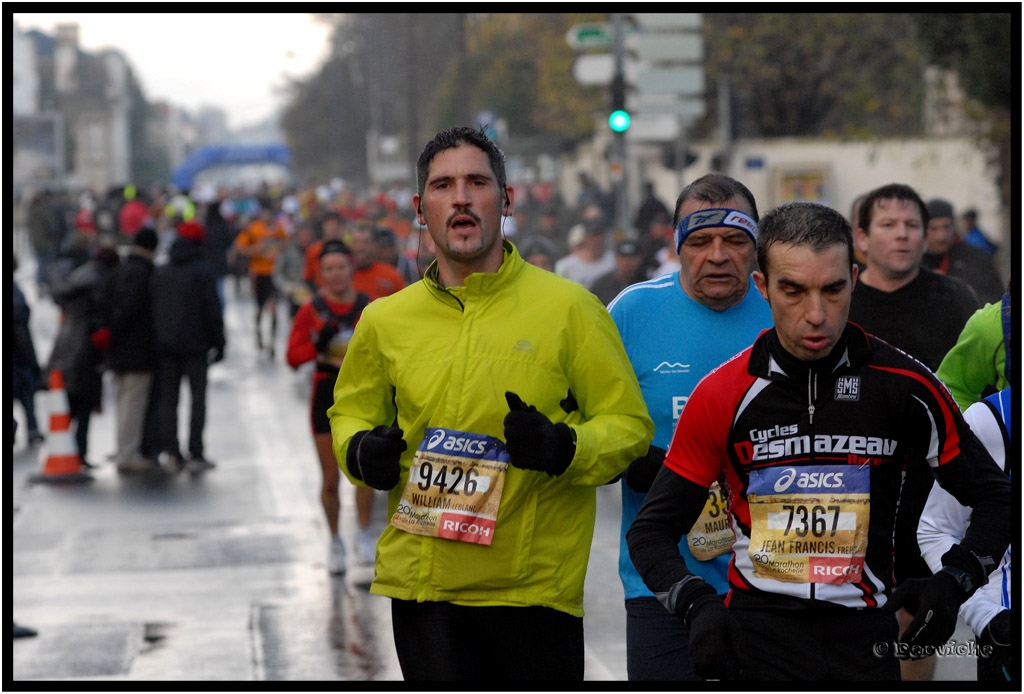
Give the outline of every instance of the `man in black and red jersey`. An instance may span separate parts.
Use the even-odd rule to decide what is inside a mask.
[[[814,203],[790,203],[774,210],[759,220],[756,285],[771,307],[774,327],[762,333],[752,346],[707,375],[693,392],[678,423],[664,463],[627,535],[630,556],[645,582],[667,608],[690,627],[690,654],[697,672],[706,678],[772,680],[899,680],[899,658],[927,656],[953,635],[959,606],[978,588],[1010,541],[1011,500],[1009,482],[968,427],[945,387],[925,366],[847,321],[856,274],[850,225],[837,211]],[[893,591],[893,531],[907,469],[927,465],[941,486],[975,511],[967,534],[942,557],[943,569],[931,577],[909,580]],[[730,590],[725,600],[689,570],[676,548],[703,508],[709,487],[720,478],[728,493],[735,539],[728,575]],[[901,635],[894,612],[902,605],[917,617]]]

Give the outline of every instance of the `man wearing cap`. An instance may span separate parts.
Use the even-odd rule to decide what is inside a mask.
[[[145,421],[153,378],[157,365],[157,361],[151,301],[150,283],[154,268],[153,256],[158,243],[157,232],[150,226],[144,226],[133,233],[133,244],[129,253],[114,271],[111,288],[110,347],[107,360],[108,368],[113,372],[116,398],[116,444],[115,463],[119,472],[130,472],[152,469],[156,463],[142,457],[141,450]]]
[[[589,289],[606,305],[625,288],[630,285],[647,279],[644,264],[644,260],[637,241],[625,240],[617,244],[615,250],[615,268],[597,278]]]
[[[607,228],[603,212],[597,204],[591,204],[584,209],[581,223],[571,228],[568,237],[568,242],[571,249],[570,253],[555,262],[555,273],[589,288],[596,278],[614,269],[615,264],[613,251],[607,247]]]
[[[545,236],[536,234],[526,236],[518,241],[516,245],[525,261],[531,264],[554,273],[554,265],[557,258],[557,248],[553,242]]]
[[[224,358],[225,338],[221,306],[214,272],[202,249],[206,232],[197,222],[180,222],[169,253],[169,262],[156,268],[151,281],[152,303],[158,358],[158,374],[160,445],[165,470],[176,473],[184,466],[178,442],[178,409],[181,379],[188,378],[191,404],[188,450],[189,456],[188,467],[191,472],[200,472],[214,466],[204,455],[203,434],[205,424],[207,373],[208,366]]]
[[[758,214],[754,196],[742,183],[721,174],[706,174],[683,189],[676,202],[673,222],[675,248],[679,256],[680,270],[626,287],[607,307],[618,327],[655,426],[655,435],[646,455],[634,461],[623,475],[619,573],[624,588],[627,617],[627,675],[630,680],[697,680],[689,657],[689,628],[666,609],[644,583],[629,556],[625,536],[662,464],[676,425],[693,389],[706,374],[745,348],[772,323],[770,309],[749,279],[755,267],[755,242]],[[689,533],[678,544],[679,553],[693,570],[721,594],[728,592],[727,573],[733,534],[727,519],[727,500],[717,483],[709,491],[704,511]]]
[[[922,265],[936,272],[960,279],[972,287],[982,304],[998,302],[1003,294],[1004,288],[992,257],[983,250],[964,241],[956,232],[957,225],[953,205],[946,200],[937,198],[927,202],[929,218],[925,235],[925,251],[922,261]]]

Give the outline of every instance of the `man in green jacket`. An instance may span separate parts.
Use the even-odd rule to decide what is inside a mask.
[[[583,588],[595,523],[596,487],[616,479],[629,463],[647,451],[654,429],[616,327],[600,301],[583,287],[526,263],[512,244],[502,238],[501,220],[513,212],[514,192],[506,183],[504,155],[481,130],[459,127],[436,134],[419,156],[413,205],[438,250],[423,280],[367,306],[355,330],[335,387],[333,406],[329,409],[335,453],[344,473],[354,483],[388,491],[389,524],[379,539],[372,592],[392,598],[392,621],[398,657],[406,680],[529,679],[583,680]]]
[[[987,304],[975,312],[967,321],[956,343],[947,353],[935,373],[950,391],[961,410],[965,411],[971,405],[1004,388],[1010,383],[1011,297],[1009,285],[1001,301]]]

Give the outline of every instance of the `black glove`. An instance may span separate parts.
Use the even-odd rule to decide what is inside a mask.
[[[743,666],[742,656],[745,652],[740,625],[718,595],[705,595],[698,598],[691,604],[685,620],[690,629],[689,652],[695,673],[706,679],[729,680],[740,679]]]
[[[741,628],[713,587],[698,577],[691,575],[674,584],[667,593],[655,593],[664,606],[689,627],[689,652],[694,672],[705,679],[728,680],[739,680],[744,663],[742,659],[744,652]]]
[[[402,453],[407,450],[407,444],[403,438],[404,434],[401,428],[381,425],[367,431],[358,432],[350,442],[347,452],[347,465],[352,476],[379,490],[386,491],[392,489],[398,484],[400,476],[400,458]]]
[[[504,434],[511,465],[519,468],[545,472],[552,476],[560,475],[569,467],[575,454],[576,447],[572,430],[564,423],[553,424],[545,415],[537,411],[536,407],[525,404],[518,395],[507,391],[505,395],[510,411],[504,418]]]
[[[999,612],[988,624],[983,631],[981,638],[987,642],[999,646],[1008,646],[1012,644],[1013,622],[1009,608]]]
[[[661,468],[666,454],[666,450],[651,445],[646,454],[632,462],[624,473],[624,479],[627,485],[635,491],[642,493],[648,492],[658,472]]]
[[[1012,673],[1011,662],[1014,654],[1011,647],[1014,641],[1013,636],[1013,620],[1009,609],[1004,609],[995,616],[982,631],[977,640],[978,646],[990,648],[989,654],[985,657],[990,665],[990,669],[997,672],[1001,670],[1005,673]]]
[[[225,355],[225,346],[221,344],[221,346],[213,348],[208,352],[208,364],[211,365],[219,362],[223,360]]]
[[[959,608],[968,596],[954,576],[945,570],[941,570],[928,578],[908,579],[896,589],[886,606],[888,612],[893,612],[902,607],[915,617],[899,638],[899,642],[910,646],[937,647],[947,642],[955,630]]]
[[[326,352],[329,346],[331,341],[337,333],[340,327],[339,321],[332,319],[328,319],[321,328],[318,339],[315,344],[318,353]]]

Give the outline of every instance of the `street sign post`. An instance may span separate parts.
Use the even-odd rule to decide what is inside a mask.
[[[674,34],[635,33],[626,38],[626,48],[642,59],[653,63],[664,62],[703,62],[703,44],[702,37],[699,33],[691,34]]]
[[[611,84],[614,73],[615,63],[615,55],[608,53],[594,53],[577,56],[572,69],[573,75],[578,83],[585,86],[603,86]],[[633,84],[638,74],[643,68],[643,64],[625,56],[623,63],[623,73],[627,84]]]
[[[632,17],[637,25],[642,29],[669,32],[673,32],[681,30],[693,30],[700,31],[702,26],[703,18],[701,13],[632,13]]]
[[[673,115],[659,114],[638,113],[633,116],[630,128],[627,134],[627,139],[631,142],[666,142],[676,140],[680,131],[679,118]]]
[[[611,24],[607,22],[588,22],[574,25],[566,34],[568,45],[575,50],[598,49],[605,49],[613,46],[613,32]]]
[[[706,108],[703,96],[686,96],[677,94],[651,93],[649,94],[631,94],[627,99],[627,105],[629,110],[634,113],[675,115],[689,121],[705,116]]]
[[[702,65],[683,65],[663,68],[650,68],[637,75],[635,86],[639,93],[668,93],[684,95],[695,95],[704,93],[704,69]]]

